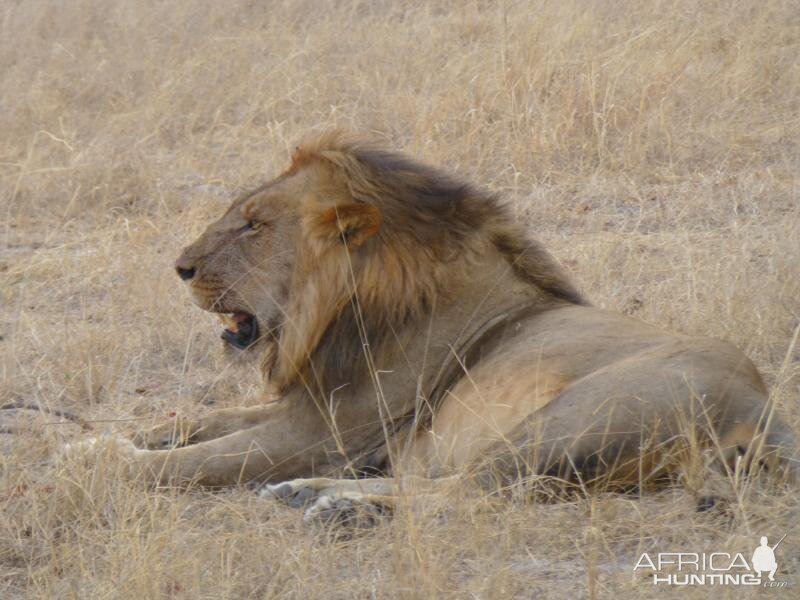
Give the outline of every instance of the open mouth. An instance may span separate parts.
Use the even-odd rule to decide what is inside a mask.
[[[259,328],[257,320],[254,316],[248,313],[238,311],[227,315],[221,315],[220,317],[226,327],[221,336],[224,341],[239,349],[244,350],[250,347],[257,341],[259,334]]]

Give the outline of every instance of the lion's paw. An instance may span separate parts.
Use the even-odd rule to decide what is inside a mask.
[[[304,521],[363,528],[374,526],[383,518],[391,514],[392,510],[388,502],[379,502],[377,497],[357,491],[341,489],[341,482],[324,479],[298,479],[275,484],[267,484],[259,492],[259,497],[278,500],[293,508],[304,508]]]
[[[56,457],[56,463],[74,462],[78,461],[85,462],[93,460],[102,455],[112,455],[127,460],[133,459],[135,455],[141,451],[129,439],[111,435],[92,437],[63,445]]]
[[[333,524],[347,527],[364,528],[373,527],[391,514],[390,507],[352,493],[338,494],[318,497],[304,512],[303,520],[307,522],[317,522],[329,525]]]
[[[267,484],[260,489],[258,493],[259,497],[269,499],[275,499],[284,503],[293,508],[302,508],[315,501],[319,498],[322,491],[310,485],[306,485],[307,480],[297,479],[299,480],[288,481],[276,484]]]

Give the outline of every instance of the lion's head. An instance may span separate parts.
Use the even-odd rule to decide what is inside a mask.
[[[225,315],[229,326],[222,335],[227,342],[242,349],[265,345],[270,381],[281,389],[301,375],[320,342],[346,307],[357,305],[365,320],[351,326],[394,331],[425,315],[435,305],[458,296],[460,286],[467,285],[461,268],[476,256],[495,251],[505,258],[513,272],[546,295],[580,303],[581,299],[551,257],[535,242],[527,238],[497,198],[439,172],[371,144],[334,131],[299,147],[286,171],[271,182],[233,201],[228,210],[182,253],[175,266],[180,277],[188,283],[196,303],[205,310]],[[358,333],[349,330],[346,335],[358,341]]]

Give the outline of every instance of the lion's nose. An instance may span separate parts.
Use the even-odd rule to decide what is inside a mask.
[[[193,278],[195,274],[195,268],[193,267],[188,268],[176,267],[176,270],[180,278],[185,281]]]
[[[176,271],[178,275],[182,280],[187,281],[193,278],[196,273],[196,268],[186,261],[181,257],[176,261],[175,266]]]

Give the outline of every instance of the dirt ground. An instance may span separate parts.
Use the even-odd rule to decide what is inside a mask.
[[[50,460],[64,442],[104,430],[128,435],[176,411],[189,415],[259,400],[256,368],[228,361],[222,351],[217,320],[193,306],[171,267],[178,253],[237,194],[281,171],[296,140],[334,126],[368,133],[433,164],[441,165],[508,198],[519,216],[566,267],[592,302],[677,331],[728,339],[757,363],[780,413],[800,432],[800,13],[796,0],[608,2],[356,1],[8,1],[0,8],[0,401],[68,412],[63,414],[21,409],[0,411],[0,598],[510,598],[797,597],[800,584],[800,499],[795,488],[725,480],[716,482],[730,500],[726,508],[697,513],[692,493],[681,486],[642,496],[602,494],[554,504],[458,495],[434,511],[403,511],[372,530],[349,532],[303,523],[300,512],[258,498],[249,490],[149,490],[116,477],[114,460],[65,471]],[[656,585],[634,566],[643,552],[741,552],[749,559],[762,534],[779,539],[777,579],[791,588]]]

